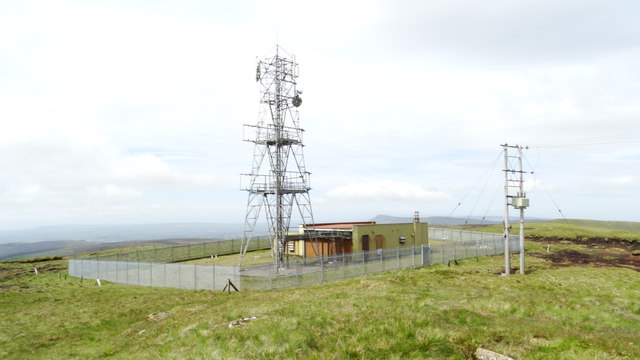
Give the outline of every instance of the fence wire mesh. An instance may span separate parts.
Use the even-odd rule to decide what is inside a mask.
[[[439,228],[429,228],[429,245],[391,249],[381,249],[358,253],[344,254],[330,257],[289,260],[282,269],[273,264],[257,265],[245,267],[179,263],[183,261],[218,255],[239,253],[241,240],[220,241],[167,248],[160,248],[96,256],[69,260],[69,274],[77,277],[105,280],[125,284],[199,290],[222,290],[230,280],[241,290],[272,290],[331,281],[381,272],[434,265],[467,258],[504,254],[504,236],[498,234]],[[248,251],[271,248],[269,238],[261,238],[251,243]],[[510,248],[512,253],[520,252],[518,237],[511,235]]]

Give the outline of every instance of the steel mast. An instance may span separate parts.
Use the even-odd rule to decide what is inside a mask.
[[[276,45],[275,54],[258,61],[256,69],[256,79],[260,88],[260,107],[258,123],[254,125],[244,125],[245,133],[244,140],[254,143],[254,149],[252,170],[250,174],[244,174],[243,190],[249,193],[248,197],[243,240],[241,250],[240,265],[248,248],[262,209],[265,208],[267,222],[272,243],[272,252],[277,268],[283,267],[286,259],[287,240],[293,208],[297,208],[302,225],[313,224],[313,217],[309,193],[310,187],[310,174],[306,169],[303,153],[303,130],[299,126],[299,116],[298,107],[302,104],[301,91],[297,89],[298,67],[294,57],[286,53],[280,46]],[[263,160],[268,158],[268,164]]]

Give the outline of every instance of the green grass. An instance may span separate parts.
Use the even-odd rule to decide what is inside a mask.
[[[240,254],[232,254],[230,255],[224,255],[213,258],[209,257],[187,261],[184,263],[201,264],[205,264],[210,265],[210,264],[230,266],[237,266],[239,262]],[[273,259],[271,250],[258,250],[245,253],[243,261],[243,266],[247,266],[273,263]]]
[[[525,233],[527,237],[578,240],[585,240],[591,238],[596,238],[634,242],[640,242],[640,223],[632,222],[596,221],[594,220],[554,220],[542,222],[533,222],[525,224]],[[468,230],[499,233],[503,232],[503,225],[501,224],[469,229]],[[512,234],[519,234],[519,223],[512,219]]]
[[[168,246],[160,245],[143,245],[141,246],[132,246],[128,247],[111,249],[95,251],[87,253],[77,255],[73,256],[70,256],[70,258],[82,258],[90,256],[98,256],[119,254],[126,253],[130,253],[138,251],[147,251],[151,250],[156,249],[166,248]]]
[[[553,267],[545,260],[528,258],[529,275],[501,277],[502,257],[463,260],[457,267],[438,266],[398,271],[279,291],[256,291],[226,294],[218,292],[139,287],[108,283],[98,288],[93,282],[64,276],[65,259],[30,264],[0,261],[0,359],[98,359],[199,359],[467,359],[480,346],[520,359],[640,359],[640,302],[640,273],[621,268],[599,267]],[[231,320],[249,316],[259,316],[244,327],[229,329]],[[541,251],[542,244],[530,243],[529,251]],[[150,319],[149,314],[166,313],[166,318]],[[34,265],[40,269],[39,277],[32,274]],[[577,245],[561,245],[575,249],[585,249]]]

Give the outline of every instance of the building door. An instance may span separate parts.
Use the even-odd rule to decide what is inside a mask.
[[[369,235],[363,235],[362,238],[362,251],[369,251]]]
[[[376,235],[375,238],[376,246],[376,250],[379,249],[383,249],[384,247],[384,236],[382,235]]]

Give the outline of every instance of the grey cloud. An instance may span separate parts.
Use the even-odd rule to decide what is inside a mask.
[[[513,62],[519,63],[579,61],[606,53],[636,48],[640,45],[640,24],[637,20],[637,15],[640,11],[640,2],[625,0],[603,1],[574,1],[570,0],[550,1],[510,1],[498,0],[478,2],[457,0],[444,2],[426,1],[395,2],[386,9],[384,18],[379,25],[379,35],[389,46],[410,55],[459,58],[463,61],[502,64]]]

